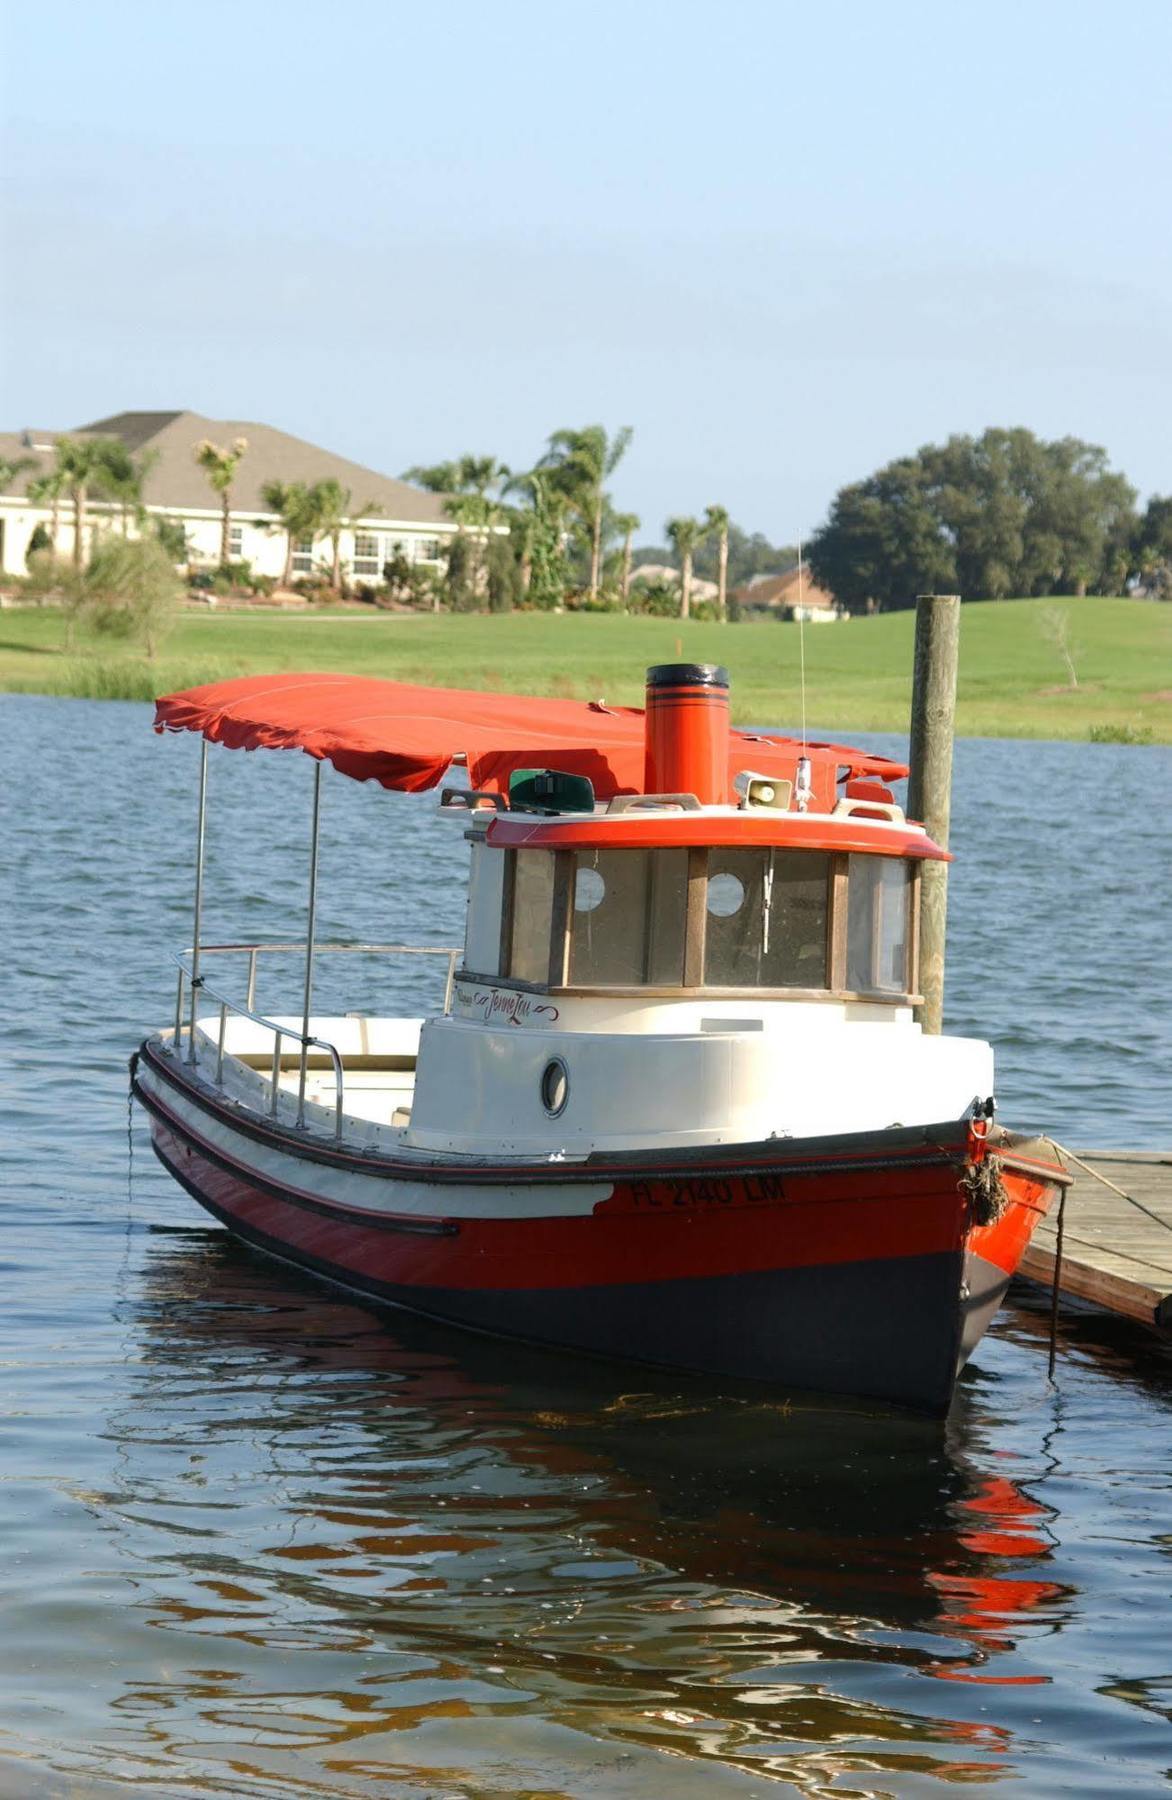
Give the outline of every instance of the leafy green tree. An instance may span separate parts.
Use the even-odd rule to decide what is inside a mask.
[[[914,457],[892,463],[864,483],[856,483],[840,491],[832,505],[830,518],[811,541],[809,560],[814,577],[852,611],[913,605],[917,592],[954,589],[957,583],[952,549],[935,514],[922,468]]]
[[[728,566],[730,521],[728,511],[722,507],[709,505],[706,509],[704,524],[704,536],[717,539],[717,616],[723,622],[727,617]]]
[[[680,585],[679,618],[684,619],[690,618],[693,574],[693,558],[696,546],[702,537],[704,528],[699,520],[689,517],[677,517],[668,520],[666,526],[667,535],[680,567]]]
[[[1133,529],[1129,559],[1146,589],[1165,595],[1172,594],[1172,496],[1162,497],[1154,494],[1149,500],[1144,513]]]
[[[230,560],[230,526],[231,492],[239,464],[248,447],[247,438],[238,437],[229,448],[222,448],[206,438],[195,447],[194,456],[197,463],[204,471],[212,489],[219,496],[221,508],[221,539],[219,560],[221,567],[226,567]]]
[[[911,606],[918,592],[947,589],[977,598],[1115,591],[1127,562],[1134,517],[1134,492],[1123,476],[1109,469],[1104,450],[1071,437],[1045,443],[1023,428],[992,428],[977,438],[961,435],[894,461],[865,480],[842,489],[811,545],[810,562],[816,578],[850,608]]]
[[[606,503],[605,485],[628,449],[633,434],[631,427],[622,427],[610,437],[602,425],[591,425],[580,429],[562,429],[551,434],[547,452],[542,462],[581,517],[587,532],[590,546],[589,593],[593,598],[599,589],[603,544],[603,528]]]

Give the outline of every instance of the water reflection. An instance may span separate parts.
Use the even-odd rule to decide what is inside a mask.
[[[965,1392],[947,1426],[836,1404],[789,1405],[646,1378],[532,1353],[397,1317],[391,1322],[256,1261],[220,1233],[156,1235],[132,1297],[141,1360],[105,1427],[119,1448],[120,1482],[93,1503],[117,1517],[120,1546],[135,1565],[135,1637],[153,1671],[128,1676],[115,1702],[129,1755],[180,1757],[214,1788],[227,1764],[265,1793],[292,1754],[326,1793],[363,1780],[495,1784],[497,1769],[554,1726],[597,1758],[608,1744],[636,1770],[643,1751],[708,1763],[708,1793],[742,1773],[783,1779],[804,1794],[889,1793],[895,1775],[986,1779],[1012,1757],[1013,1735],[943,1683],[1018,1685],[1046,1680],[1021,1660],[1023,1647],[1067,1618],[1074,1596],[1047,1575],[1047,1512],[981,1452],[977,1392]],[[288,1681],[274,1687],[274,1650]]]

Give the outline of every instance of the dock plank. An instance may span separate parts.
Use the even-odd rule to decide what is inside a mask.
[[[1067,1195],[1060,1292],[1107,1308],[1161,1331],[1172,1332],[1172,1151],[1156,1153],[1090,1150],[1077,1152],[1082,1160],[1132,1197],[1128,1201],[1073,1165],[1076,1180]],[[1018,1273],[1048,1289],[1053,1285],[1057,1225],[1057,1207],[1035,1233]]]

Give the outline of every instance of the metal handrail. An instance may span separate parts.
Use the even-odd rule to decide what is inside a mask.
[[[188,947],[174,956],[179,969],[173,1048],[178,1056],[183,1032],[185,984],[190,985],[189,1055],[194,1061],[198,995],[204,995],[219,1006],[216,1081],[222,1083],[227,1017],[229,1012],[255,1023],[274,1034],[269,1115],[277,1116],[281,1047],[286,1037],[300,1046],[303,1062],[311,1046],[329,1054],[335,1081],[335,1138],[341,1140],[344,1111],[344,1069],[341,1055],[333,1043],[281,1024],[254,1010],[257,957],[263,952],[292,952],[305,950],[305,943],[267,942],[242,942]],[[199,970],[201,957],[219,953],[248,953],[247,1000],[243,1005],[210,986]],[[461,952],[458,947],[334,943],[315,945],[315,953],[354,953],[440,955],[449,958],[444,1005],[445,1014],[449,1011],[455,967]],[[299,1086],[297,1124],[304,1128],[304,1082]]]
[[[319,943],[314,945],[314,954],[353,953],[398,954],[447,957],[449,966],[444,1001],[444,1012],[449,1011],[455,969],[462,952],[462,947],[358,943]],[[306,942],[262,941],[219,944],[203,944],[199,946],[200,955],[237,952],[249,954],[248,995],[250,1005],[255,993],[256,961],[260,952],[305,952]],[[191,957],[194,950],[190,947],[183,954]]]

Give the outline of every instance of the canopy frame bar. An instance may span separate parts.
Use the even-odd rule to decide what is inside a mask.
[[[312,807],[303,1004],[303,1014],[299,1069],[297,1121],[298,1128],[304,1128],[309,1034],[313,987],[313,970],[315,941],[320,828],[320,808],[322,761],[315,758],[312,798]]]
[[[197,813],[192,966],[190,981],[189,1037],[187,1059],[190,1064],[197,1062],[196,1031],[198,996],[201,985],[200,964],[200,951],[205,853],[208,760],[208,740],[204,736],[201,740],[201,750]],[[174,1049],[179,1053],[178,1041]]]

